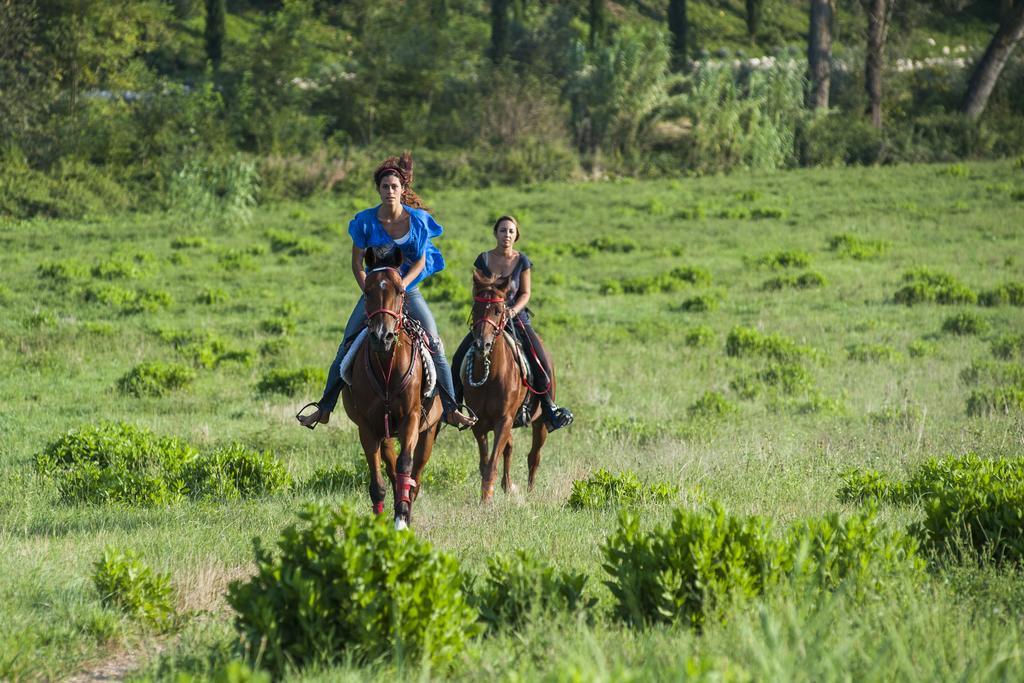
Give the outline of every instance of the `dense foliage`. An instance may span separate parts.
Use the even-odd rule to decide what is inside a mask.
[[[107,548],[100,560],[95,562],[92,579],[103,604],[114,607],[163,630],[172,626],[175,618],[174,591],[171,585],[169,575],[155,572],[133,552]]]
[[[260,653],[262,665],[280,671],[290,665],[328,664],[343,661],[367,662],[386,657],[443,668],[457,656],[476,631],[476,615],[462,591],[462,577],[457,561],[412,534],[393,531],[386,516],[369,517],[346,508],[334,511],[311,505],[299,514],[301,524],[292,524],[281,533],[276,554],[264,548],[257,537],[255,544],[257,572],[250,580],[234,582],[228,591],[228,602],[237,613],[236,625],[254,656]]]

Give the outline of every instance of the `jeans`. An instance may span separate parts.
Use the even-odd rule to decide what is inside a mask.
[[[408,315],[419,322],[428,336],[430,351],[436,370],[438,387],[445,413],[450,414],[457,410],[450,366],[445,355],[442,341],[432,314],[422,294],[417,287],[407,291],[405,304]],[[344,383],[340,377],[340,365],[352,342],[366,324],[365,296],[361,296],[354,308],[346,325],[344,335],[336,356],[330,367],[325,388],[319,403],[321,412],[332,412],[335,408]]]

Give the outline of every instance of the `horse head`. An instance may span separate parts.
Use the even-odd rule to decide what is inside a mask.
[[[376,352],[386,352],[392,349],[399,335],[403,322],[404,314],[405,292],[401,274],[398,268],[402,261],[402,255],[397,248],[382,256],[369,249],[366,254],[366,262],[370,270],[365,279],[364,290],[367,325],[371,347]]]
[[[506,294],[509,284],[508,278],[486,277],[478,270],[474,270],[473,286],[472,332],[476,349],[482,352],[485,357],[489,356],[495,341],[499,336],[508,320],[508,308],[506,304]]]

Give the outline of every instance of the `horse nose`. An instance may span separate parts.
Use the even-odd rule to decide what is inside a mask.
[[[492,349],[493,343],[492,341],[486,341],[483,345],[483,350],[485,353],[490,351]]]
[[[393,343],[397,338],[397,333],[394,331],[388,331],[384,336],[384,342],[389,345]]]

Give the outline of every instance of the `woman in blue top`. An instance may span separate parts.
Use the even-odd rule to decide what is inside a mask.
[[[434,362],[446,422],[460,427],[471,426],[476,420],[461,413],[455,401],[451,372],[434,319],[417,285],[425,278],[444,269],[446,261],[430,240],[441,235],[444,230],[434,219],[418,196],[412,191],[413,163],[409,154],[400,157],[389,157],[374,172],[374,180],[382,204],[357,213],[348,226],[352,241],[352,271],[361,292],[365,286],[366,273],[363,264],[365,252],[372,248],[379,257],[398,249],[404,257],[400,270],[406,293],[407,313],[419,322],[429,337],[431,355]],[[318,423],[327,423],[339,397],[343,384],[340,374],[340,365],[352,342],[366,324],[365,296],[361,296],[348,320],[341,345],[328,373],[328,378],[321,400],[312,404],[317,410],[307,415],[297,414],[299,423],[311,429]]]
[[[506,300],[510,323],[517,338],[523,345],[532,374],[532,392],[540,401],[549,432],[573,423],[574,416],[568,408],[557,406],[554,400],[554,377],[550,358],[532,325],[527,306],[531,296],[531,274],[533,265],[527,255],[514,249],[514,245],[520,238],[519,224],[514,217],[506,215],[499,217],[492,228],[497,247],[478,255],[473,267],[487,277],[497,277],[508,280]],[[463,361],[473,342],[473,334],[466,335],[455,354],[453,364],[456,369],[456,400],[461,403],[463,391],[460,372]],[[516,427],[526,423],[517,415]]]

